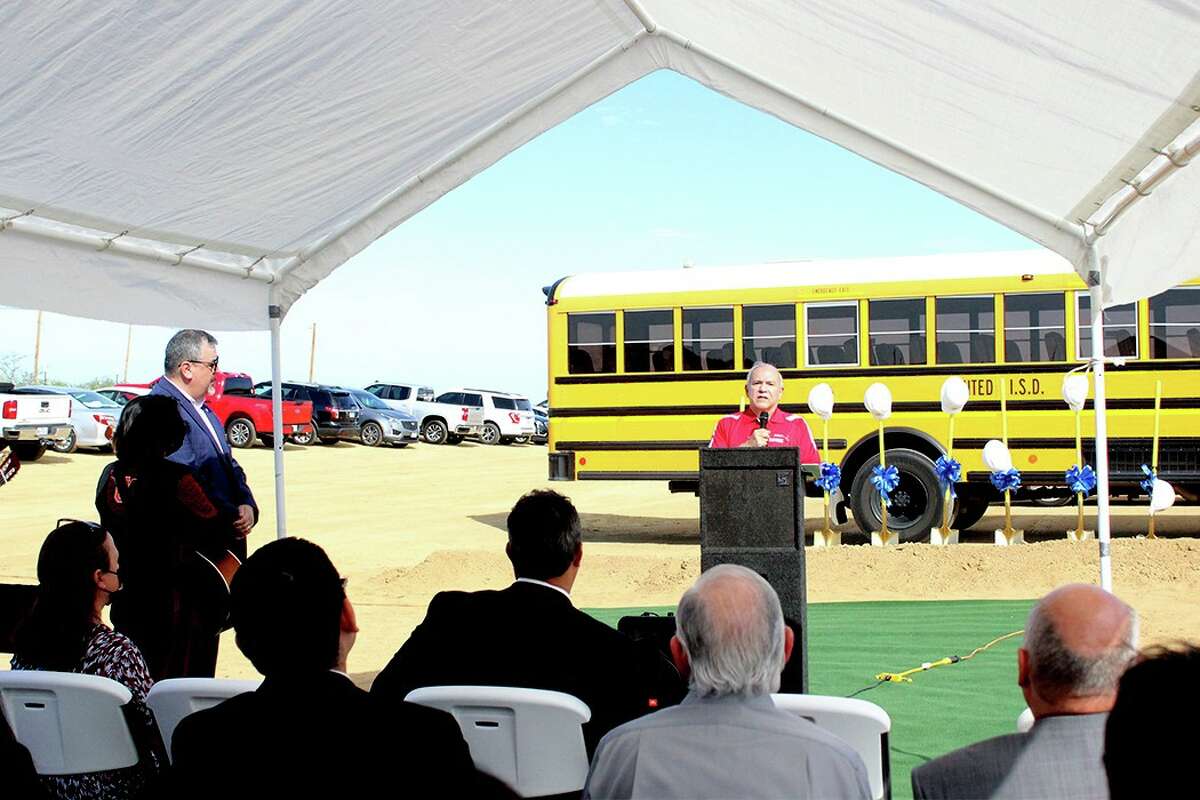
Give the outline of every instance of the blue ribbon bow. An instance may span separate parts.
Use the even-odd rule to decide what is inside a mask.
[[[840,486],[841,476],[840,467],[833,463],[823,461],[820,465],[820,477],[815,480],[815,484],[826,492],[832,493]]]
[[[1014,468],[1006,471],[1000,471],[991,473],[990,479],[994,487],[1000,492],[1017,490],[1021,485],[1021,477],[1019,471]]]
[[[937,459],[934,466],[940,484],[945,488],[949,488],[950,494],[952,498],[956,498],[955,483],[961,480],[961,464],[955,459],[951,457],[943,456]]]
[[[1141,488],[1150,496],[1153,492],[1154,481],[1155,481],[1157,477],[1155,471],[1147,464],[1141,465],[1141,469],[1147,477],[1142,481],[1140,483]]]
[[[1089,465],[1085,465],[1081,468],[1077,465],[1072,465],[1065,473],[1065,479],[1071,491],[1076,494],[1081,494],[1086,497],[1094,488],[1097,482],[1096,476],[1093,470]]]
[[[890,465],[885,468],[880,466],[874,466],[870,480],[872,484],[879,492],[885,506],[891,507],[890,493],[899,485],[899,475],[897,467]]]

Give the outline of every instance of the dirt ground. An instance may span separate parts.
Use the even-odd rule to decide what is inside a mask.
[[[334,446],[303,448],[288,445],[286,455],[288,532],[320,543],[349,581],[348,591],[358,613],[361,630],[349,667],[363,684],[382,666],[420,620],[430,597],[439,590],[503,587],[512,579],[503,551],[506,512],[521,493],[547,484],[546,448],[534,446],[489,447],[468,443],[454,447],[414,446],[403,450],[371,449],[345,443]],[[921,543],[874,549],[848,524],[841,548],[807,550],[809,602],[1034,598],[1065,582],[1098,580],[1097,544],[1066,542],[1061,532],[1075,523],[1072,509],[1015,508],[1014,526],[1026,529],[1028,544],[1006,548],[992,546],[992,530],[1002,524],[1001,514],[988,514],[958,545],[940,549]],[[573,598],[580,607],[614,607],[673,604],[699,572],[698,501],[692,495],[670,495],[660,482],[579,482],[552,485],[573,498],[585,526],[585,558]],[[1113,509],[1114,590],[1141,612],[1143,643],[1200,636],[1200,508],[1176,507],[1158,520],[1159,539],[1144,539],[1146,518],[1143,508],[1127,506]],[[97,476],[110,455],[79,453],[68,456],[51,454],[24,466],[16,480],[0,489],[0,582],[35,582],[36,554],[43,538],[59,517],[95,518],[92,497]],[[259,447],[237,453],[264,512],[251,540],[252,548],[275,538],[272,451]],[[227,677],[256,677],[253,668],[235,648],[231,632],[222,643],[218,674]],[[819,522],[820,504],[809,503],[809,529]]]

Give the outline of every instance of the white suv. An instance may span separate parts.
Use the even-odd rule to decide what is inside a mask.
[[[528,441],[535,432],[534,415],[530,401],[523,396],[492,390],[466,388],[460,391],[476,393],[483,398],[484,424],[479,436],[481,442],[488,444],[503,444]]]

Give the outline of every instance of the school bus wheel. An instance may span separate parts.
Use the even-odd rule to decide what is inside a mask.
[[[940,522],[942,502],[940,488],[932,461],[921,453],[908,449],[891,449],[886,452],[886,465],[897,467],[900,482],[890,494],[892,503],[888,510],[888,528],[903,541],[915,540],[927,536],[931,527]],[[864,534],[881,529],[880,495],[870,480],[873,468],[879,465],[879,457],[875,455],[867,460],[859,469],[853,479],[851,493],[851,508],[857,525]]]
[[[989,500],[983,493],[973,492],[968,489],[962,488],[958,490],[958,497],[954,507],[951,525],[952,529],[960,531],[968,529],[982,519],[989,507]]]

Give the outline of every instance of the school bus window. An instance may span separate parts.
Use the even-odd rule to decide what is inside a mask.
[[[573,374],[609,373],[615,372],[616,362],[615,312],[608,313],[568,314],[568,373]]]
[[[925,299],[921,299],[873,300],[869,302],[869,337],[871,365],[926,364],[925,347]]]
[[[1200,358],[1200,287],[1173,289],[1149,299],[1151,357],[1156,359],[1169,358]]]
[[[995,361],[995,317],[993,295],[966,297],[939,297],[936,301],[936,353],[937,363],[944,364],[971,363],[991,363]]]
[[[1131,303],[1103,310],[1102,321],[1105,356],[1137,358],[1138,354],[1137,333],[1137,306]],[[1077,292],[1076,296],[1077,308],[1076,318],[1077,332],[1077,356],[1081,359],[1092,358],[1091,318],[1090,297],[1086,292]]]
[[[1007,294],[1004,299],[1004,327],[1005,361],[1011,363],[1061,361],[1067,360],[1065,331],[1066,325],[1064,295],[1060,293]]]
[[[757,361],[769,363],[779,368],[796,368],[795,308],[791,305],[771,305],[767,306],[744,306],[743,311],[743,366],[748,369]]]
[[[625,372],[653,372],[670,371],[674,369],[673,314],[672,310],[652,310],[648,311],[625,311],[624,317]]]
[[[729,370],[735,367],[733,344],[733,308],[684,308],[682,312],[682,341],[683,369],[688,370]]]
[[[857,303],[805,304],[806,349],[808,365],[858,365],[858,308]]]

